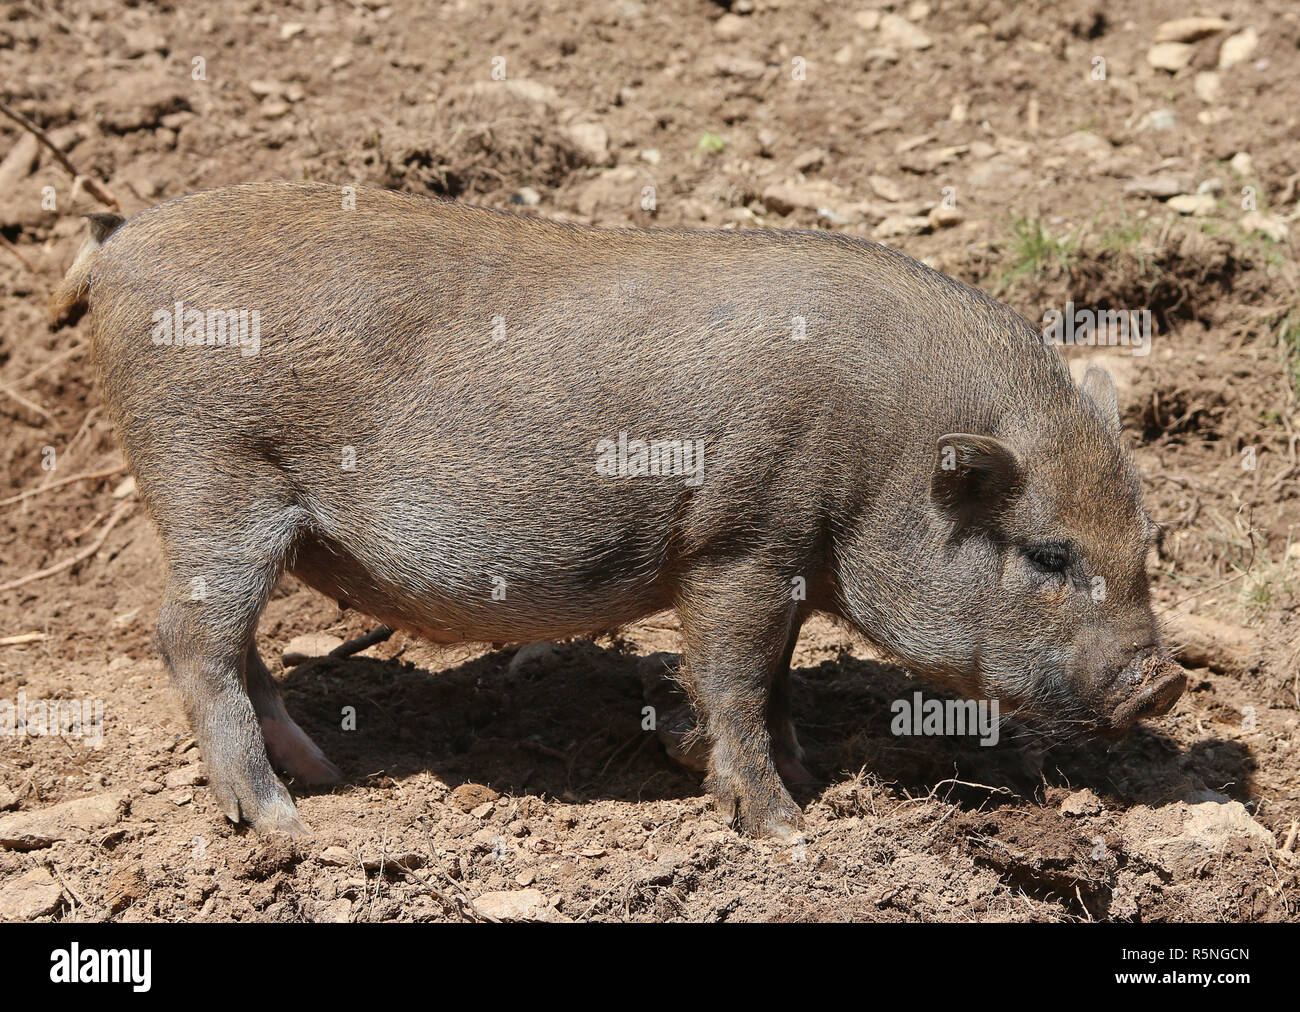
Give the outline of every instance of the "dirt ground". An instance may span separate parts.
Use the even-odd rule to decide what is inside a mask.
[[[675,617],[664,614],[607,639],[527,652],[487,645],[433,646],[398,635],[356,656],[278,663],[295,636],[356,637],[373,624],[287,579],[274,593],[259,635],[294,716],[346,774],[335,790],[293,789],[312,840],[259,839],[226,823],[206,788],[197,750],[150,640],[162,584],[158,538],[133,494],[90,375],[85,326],[51,332],[44,305],[99,204],[21,130],[0,119],[0,586],[77,557],[75,565],[0,591],[0,699],[102,702],[103,740],[19,733],[0,737],[0,918],[141,921],[643,920],[1296,921],[1300,812],[1300,324],[1295,237],[1300,209],[1300,21],[1292,4],[1230,0],[1203,10],[1167,0],[1118,7],[1089,0],[878,2],[551,0],[529,3],[225,0],[219,4],[24,0],[0,4],[0,71],[5,103],[43,128],[82,174],[104,181],[128,213],[195,189],[244,180],[305,178],[389,186],[600,225],[827,228],[884,241],[1007,300],[1033,322],[1064,305],[1152,311],[1151,351],[1068,349],[1071,359],[1103,358],[1115,373],[1150,507],[1166,533],[1151,561],[1158,609],[1192,677],[1175,709],[1117,743],[1057,746],[892,735],[889,703],[922,687],[827,621],[807,626],[794,658],[795,721],[825,788],[806,796],[807,833],[790,846],[736,836],[642,725],[638,657],[678,647]],[[1227,24],[1188,30],[1154,51],[1162,23],[1202,12]]]

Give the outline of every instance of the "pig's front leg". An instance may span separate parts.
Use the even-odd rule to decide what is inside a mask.
[[[724,817],[752,835],[788,838],[802,826],[802,814],[785,787],[773,757],[768,718],[770,693],[788,659],[787,649],[797,613],[788,581],[761,563],[730,561],[700,565],[683,583],[678,605],[686,642],[687,679],[704,722],[711,751],[705,787],[714,796]]]

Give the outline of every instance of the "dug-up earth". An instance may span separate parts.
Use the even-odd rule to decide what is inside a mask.
[[[741,838],[724,825],[642,722],[641,657],[680,648],[670,614],[591,643],[437,647],[397,636],[348,658],[328,651],[369,628],[368,620],[286,580],[263,616],[260,639],[282,683],[289,709],[346,774],[330,791],[291,786],[313,838],[259,839],[224,822],[204,784],[203,764],[150,641],[161,588],[159,542],[126,474],[90,375],[85,326],[50,332],[43,307],[100,202],[25,131],[0,120],[0,725],[7,705],[12,732],[0,736],[0,919],[85,921],[720,920],[1297,920],[1297,822],[1300,818],[1300,400],[1300,322],[1295,251],[1300,179],[1300,22],[1292,4],[1230,0],[1204,10],[1168,0],[1119,7],[1090,0],[877,2],[548,0],[528,4],[231,0],[218,4],[25,0],[0,4],[0,71],[6,106],[37,124],[83,177],[100,181],[128,213],[195,189],[248,179],[307,178],[383,185],[596,225],[823,228],[886,242],[1005,299],[1035,322],[1051,307],[1150,310],[1154,334],[1146,356],[1129,347],[1066,349],[1071,360],[1103,359],[1116,374],[1149,505],[1166,534],[1150,560],[1158,608],[1191,677],[1176,708],[1115,744],[1036,745],[1009,731],[995,748],[968,739],[893,735],[889,705],[922,687],[835,626],[814,621],[795,652],[795,718],[823,787],[806,796],[807,832],[789,846]],[[78,736],[66,709],[51,736],[14,727],[15,707],[49,700],[82,702],[103,720]]]

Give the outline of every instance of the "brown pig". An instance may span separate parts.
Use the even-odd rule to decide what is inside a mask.
[[[262,831],[304,829],[273,765],[307,782],[337,779],[337,770],[289,716],[253,641],[259,615],[277,578],[289,571],[326,595],[438,642],[547,640],[616,627],[671,606],[683,621],[685,679],[710,746],[706,787],[748,832],[787,836],[802,819],[785,783],[807,778],[789,711],[789,662],[802,622],[815,610],[838,616],[919,675],[964,694],[989,697],[1050,734],[1109,734],[1173,704],[1184,678],[1161,651],[1144,562],[1153,536],[1107,374],[1093,368],[1076,387],[1059,353],[1009,308],[887,247],[826,232],[597,230],[380,190],[269,182],[201,191],[122,219],[100,215],[53,305],[60,318],[89,305],[99,382],[142,496],[160,529],[168,573],[156,638],[187,711],[223,812]]]

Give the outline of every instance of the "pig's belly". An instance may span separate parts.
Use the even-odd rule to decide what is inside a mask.
[[[466,641],[528,642],[611,630],[672,606],[673,596],[666,574],[650,561],[644,564],[608,549],[584,560],[537,558],[470,562],[439,557],[437,550],[407,547],[401,554],[385,550],[374,554],[352,552],[334,540],[312,537],[301,540],[287,570],[320,592],[385,623],[442,644]]]

